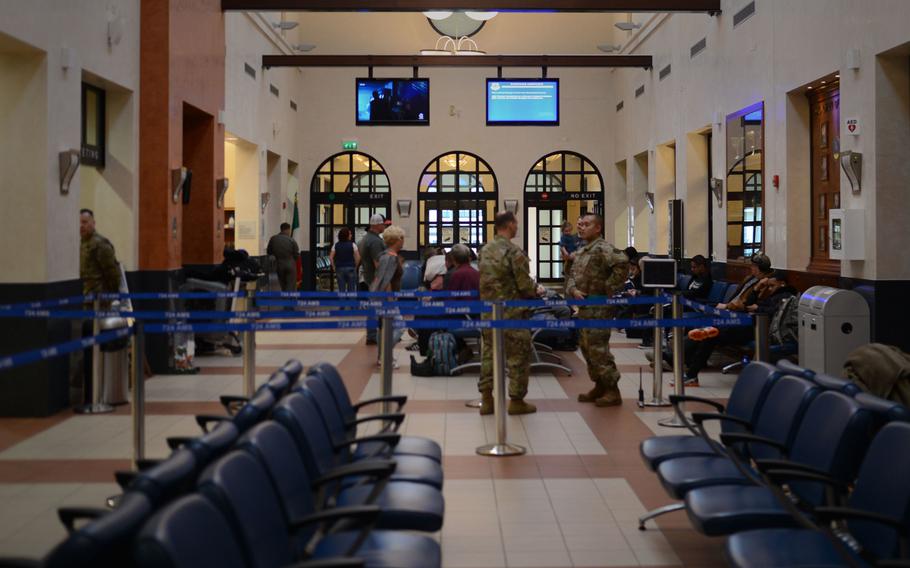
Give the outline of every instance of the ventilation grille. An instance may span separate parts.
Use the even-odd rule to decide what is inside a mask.
[[[700,40],[693,45],[690,49],[690,58],[693,58],[706,49],[706,37]]]
[[[279,89],[271,83],[269,86],[270,93],[276,97],[279,97]]]
[[[755,14],[755,4],[754,0],[747,4],[733,16],[733,26],[736,27],[737,26]]]
[[[635,97],[637,98],[643,95],[645,90],[645,86],[641,84],[635,91]]]
[[[668,65],[661,70],[660,69],[659,76],[659,80],[663,80],[664,79],[671,74],[671,66],[669,63]]]
[[[621,111],[624,107],[624,101],[620,101],[616,106],[616,110],[617,112]]]
[[[297,104],[295,101],[291,100],[290,103],[290,107],[293,111],[297,111]]]
[[[244,63],[244,69],[246,73],[247,74],[254,79],[256,78],[256,71],[253,67],[246,63]]]

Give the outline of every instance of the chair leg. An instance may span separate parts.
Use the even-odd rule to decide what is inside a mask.
[[[537,342],[536,341],[532,343],[536,349],[546,352],[552,352],[555,350],[551,347],[543,343]]]
[[[541,351],[542,352],[538,352],[538,359],[542,361],[542,357],[548,357],[554,362],[561,364],[563,360],[561,356],[554,353],[545,352]]]
[[[734,370],[739,368],[743,365],[742,361],[737,361],[724,366],[721,370],[722,374],[728,374]]]
[[[569,375],[573,374],[572,373],[571,369],[565,366],[560,364],[540,361],[538,357],[538,360],[531,363],[530,368],[533,370],[537,368],[553,369],[560,370],[564,372]]]
[[[679,502],[654,509],[639,518],[639,524],[638,529],[642,531],[646,530],[645,524],[647,521],[668,513],[684,509],[685,507],[685,503]]]

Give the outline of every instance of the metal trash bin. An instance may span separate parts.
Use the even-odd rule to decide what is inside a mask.
[[[840,376],[845,361],[851,351],[870,342],[870,318],[869,307],[865,299],[859,294],[853,291],[821,286],[813,286],[800,297],[798,310],[799,322],[799,365],[817,372]]]
[[[101,345],[101,371],[102,393],[101,402],[112,405],[124,404],[128,402],[129,382],[129,336],[121,338]],[[128,323],[125,317],[110,317],[101,319],[100,328],[102,332],[110,331],[127,327]]]

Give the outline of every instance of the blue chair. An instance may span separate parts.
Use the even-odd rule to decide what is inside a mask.
[[[674,406],[685,403],[699,403],[714,407],[718,413],[709,420],[720,420],[722,432],[750,432],[758,417],[763,404],[772,386],[782,374],[771,365],[761,362],[753,362],[748,365],[739,376],[730,394],[726,407],[717,402],[688,395],[671,397]],[[640,453],[646,465],[653,471],[665,460],[688,456],[708,456],[717,454],[715,449],[708,440],[700,435],[662,436],[654,436],[643,441],[640,446]],[[708,417],[704,415],[702,421],[708,421]]]
[[[57,513],[69,533],[66,539],[54,548],[44,559],[42,565],[47,568],[110,568],[130,565],[132,542],[146,520],[151,517],[154,508],[147,496],[139,492],[127,492],[119,501],[117,508],[113,510],[76,508],[61,508]],[[76,528],[76,522],[92,519],[80,528]]]
[[[874,432],[875,425],[880,421],[879,413],[880,407],[868,408],[855,400],[839,393],[828,390],[814,400],[803,421],[785,460],[758,460],[757,465],[773,482],[780,482],[780,470],[786,471],[797,470],[811,475],[804,479],[783,476],[790,489],[790,497],[806,508],[813,508],[834,500],[830,488],[845,494],[849,484],[854,478]],[[686,495],[686,508],[693,526],[699,531],[712,536],[730,534],[750,529],[791,525],[795,522],[788,507],[784,506],[773,489],[767,486],[747,487],[717,486],[693,490]],[[828,480],[825,485],[816,482],[821,478]]]
[[[712,286],[706,299],[705,303],[713,305],[724,301],[729,285],[725,282],[716,280],[712,282]]]
[[[722,435],[721,439],[726,444],[745,443],[737,450],[750,459],[776,459],[786,455],[806,411],[820,389],[813,384],[801,379],[784,376],[773,385],[763,406],[752,434],[731,433]],[[657,469],[659,478],[669,495],[677,499],[683,499],[688,492],[699,487],[730,484],[747,485],[753,483],[729,457],[715,456],[705,457],[686,457],[664,461]],[[702,418],[698,412],[691,416],[697,424]]]
[[[248,452],[234,451],[219,460],[203,473],[199,483],[199,492],[211,501],[227,520],[246,561],[244,565],[265,568],[284,566],[296,560],[317,559],[341,556],[357,556],[369,567],[433,567],[442,564],[439,543],[428,537],[390,531],[372,531],[370,525],[381,512],[376,506],[331,509],[301,517],[288,524],[281,507],[281,498],[275,491],[262,464]],[[346,532],[333,532],[340,528]]]
[[[334,469],[312,482],[303,459],[291,434],[277,422],[267,421],[255,427],[246,434],[237,446],[256,456],[265,468],[278,495],[288,523],[325,507],[371,505],[378,505],[381,511],[375,522],[377,528],[426,531],[433,532],[441,529],[444,515],[444,502],[441,492],[425,484],[405,482],[387,483],[396,465],[395,460],[367,460]],[[339,482],[353,475],[363,476],[364,481],[355,486],[336,492]]]
[[[395,434],[394,442],[391,438],[386,437],[384,442],[372,437],[364,442],[370,444],[370,451],[362,451],[358,456],[357,449],[360,444],[355,434],[350,433],[348,425],[342,417],[328,384],[321,377],[309,376],[304,381],[303,387],[299,390],[312,399],[316,406],[326,432],[339,452],[341,460],[356,461],[377,457],[395,457],[403,471],[416,473],[422,471],[425,475],[423,482],[432,484],[441,490],[442,484],[442,476],[441,459],[436,456],[429,456],[409,454],[398,454],[394,449],[400,444],[401,436],[396,432],[386,429],[376,435]],[[397,427],[404,420],[404,415],[399,413],[375,415],[377,420],[382,420],[386,426],[393,424]],[[370,416],[357,421],[363,423],[373,420]]]
[[[692,275],[681,274],[677,274],[676,289],[682,291],[686,291],[688,288],[692,280]]]
[[[396,433],[387,432],[352,440],[334,442],[320,414],[317,403],[308,388],[285,397],[278,405],[273,413],[274,419],[283,425],[293,436],[311,477],[318,478],[339,466],[371,460],[372,458],[355,459],[350,448],[364,442],[388,442],[390,448],[401,437]],[[397,465],[395,471],[391,477],[391,481],[406,481],[427,484],[441,490],[443,479],[442,469],[437,461],[421,456],[395,456]]]
[[[338,411],[345,425],[348,437],[353,436],[358,425],[381,418],[375,415],[359,419],[356,414],[363,408],[384,402],[396,404],[395,413],[400,412],[407,400],[406,396],[394,395],[362,401],[355,405],[352,403],[343,380],[335,367],[327,363],[318,363],[309,369],[309,375],[322,379],[329,388]],[[429,438],[412,436],[402,436],[394,448],[393,455],[417,455],[429,457],[441,463],[442,455],[441,446]],[[375,454],[387,445],[376,441],[358,444],[354,454],[355,459]],[[388,423],[384,431],[397,431],[400,422],[396,420]]]
[[[910,530],[910,454],[910,423],[894,422],[886,425],[872,440],[846,507],[818,506],[810,513],[821,529],[834,521],[844,522],[850,542],[836,542],[830,531],[793,528],[782,528],[747,531],[733,535],[727,540],[726,555],[731,565],[740,568],[812,566],[869,566],[883,559],[882,566],[887,565],[887,560],[904,558],[891,566],[908,565],[908,534]],[[839,486],[838,482],[822,476],[796,470],[779,472],[784,479],[807,479],[815,482]]]
[[[234,415],[198,415],[194,418],[205,433],[209,432],[209,425],[229,421],[235,425],[240,433],[244,432],[256,424],[267,418],[278,399],[270,388],[265,385],[255,392],[252,398],[239,408]]]
[[[774,382],[760,410],[751,433],[723,433],[721,440],[727,446],[738,445],[734,450],[749,459],[768,459],[780,457],[791,442],[802,417],[810,403],[820,390],[816,385],[795,377],[784,376]],[[675,499],[682,500],[689,491],[702,487],[720,485],[750,485],[754,481],[727,455],[721,455],[715,452],[709,455],[684,456],[673,459],[665,459],[657,467],[658,476],[668,494]],[[676,503],[653,510],[639,518],[639,529],[644,530],[647,521],[663,514],[682,509],[685,503]],[[692,420],[700,426],[704,421],[718,419],[716,413],[692,413]],[[763,443],[752,445],[739,445],[743,436]],[[745,421],[726,419],[744,425]]]
[[[739,287],[738,283],[730,283],[727,287],[724,293],[722,300],[725,303],[729,303],[734,297]]]

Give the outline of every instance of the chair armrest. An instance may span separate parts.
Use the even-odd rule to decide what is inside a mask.
[[[885,559],[883,560],[879,560],[873,565],[880,568],[910,568],[910,559]]]
[[[788,448],[786,445],[775,440],[751,434],[735,433],[721,433],[720,438],[725,445],[730,446],[736,443],[744,442],[760,444],[773,447],[781,451],[786,454]]]
[[[382,420],[394,425],[396,431],[405,419],[405,415],[401,413],[389,413],[385,414],[378,414],[370,415],[347,422],[346,425],[347,429],[354,428],[360,424],[366,423],[371,421]],[[384,428],[388,428],[388,423]]]
[[[57,510],[59,520],[64,526],[69,534],[73,533],[75,529],[75,524],[77,520],[90,520],[99,518],[108,513],[108,509],[83,507],[62,507]]]
[[[359,558],[345,557],[311,560],[304,561],[288,565],[283,568],[363,568],[365,565],[365,561]],[[1,564],[0,568],[3,568]]]
[[[901,534],[907,533],[907,528],[899,519],[878,513],[847,507],[816,507],[813,512],[818,519],[827,522],[838,520],[854,519],[874,522],[885,525],[896,530]]]
[[[357,506],[325,509],[300,519],[291,521],[291,529],[295,531],[318,523],[323,523],[332,521],[351,520],[355,520],[361,523],[373,522],[381,512],[381,507],[374,505],[363,505]]]
[[[167,445],[171,450],[175,450],[190,443],[190,442],[196,438],[189,436],[176,436],[172,437],[168,437],[166,440]]]
[[[240,404],[244,404],[249,401],[249,397],[234,395],[220,395],[220,402],[228,414],[232,415],[236,413],[236,405]]]
[[[352,405],[355,412],[359,412],[359,410],[365,406],[386,402],[392,402],[397,403],[398,407],[395,411],[399,413],[407,401],[407,395],[389,395],[358,402],[357,404]]]
[[[746,428],[751,431],[752,426],[750,422],[741,418],[725,414],[717,413],[693,413],[692,416],[693,421],[699,424],[706,421],[714,420],[718,420],[736,423]]]
[[[233,418],[231,416],[223,415],[197,415],[195,419],[197,423],[200,427],[204,433],[209,433],[208,427],[210,425],[208,424],[231,420]]]
[[[724,405],[715,401],[699,397],[688,395],[679,395],[671,394],[669,397],[670,402],[675,406],[684,402],[695,402],[705,404],[714,407],[719,413],[723,413],[725,409]]]
[[[138,471],[126,470],[121,470],[114,473],[115,480],[118,485],[125,491],[131,483],[138,475]]]
[[[368,476],[380,478],[384,478],[390,476],[395,469],[398,463],[393,460],[368,460],[345,465],[334,468],[322,476],[313,481],[312,485],[316,488],[336,480],[351,476]]]
[[[849,484],[843,481],[839,480],[827,475],[805,471],[801,471],[789,469],[772,469],[764,472],[767,477],[776,482],[798,481],[798,480],[818,482],[825,484],[845,492],[849,488]]]
[[[829,476],[828,472],[797,462],[784,459],[761,459],[754,461],[758,470],[765,471],[769,471],[772,469],[782,469],[796,471],[825,476]]]
[[[386,432],[358,438],[349,439],[335,445],[335,450],[337,451],[350,446],[368,442],[382,442],[390,449],[394,448],[399,442],[401,437],[400,434],[390,432]]]

